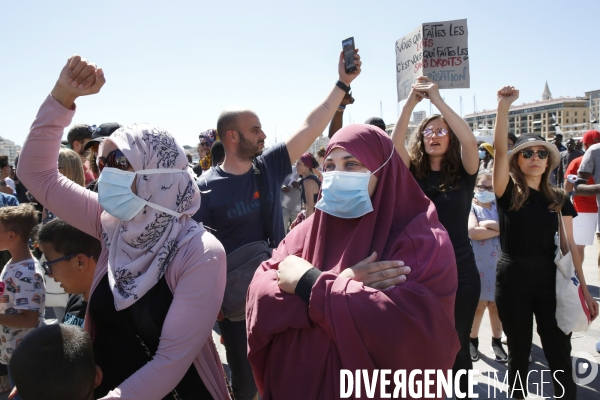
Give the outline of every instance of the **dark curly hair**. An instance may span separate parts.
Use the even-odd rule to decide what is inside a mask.
[[[408,149],[411,163],[410,170],[417,180],[427,180],[431,171],[429,155],[425,151],[423,140],[423,130],[434,120],[439,119],[445,123],[448,128],[449,136],[449,146],[444,156],[441,166],[441,171],[440,180],[438,184],[437,190],[444,192],[453,191],[459,189],[460,185],[459,183],[464,170],[462,165],[461,154],[461,146],[458,139],[442,115],[434,114],[422,121],[418,128],[416,133],[412,136]]]

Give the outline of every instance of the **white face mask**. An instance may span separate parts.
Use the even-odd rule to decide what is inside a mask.
[[[128,221],[132,219],[146,206],[148,206],[179,218],[182,214],[145,200],[139,197],[132,192],[131,187],[136,174],[145,175],[154,174],[177,173],[185,172],[184,170],[172,169],[152,169],[137,171],[125,171],[115,168],[105,167],[102,171],[98,180],[98,192],[99,202],[102,208],[109,214],[122,221]]]
[[[322,173],[323,177],[321,197],[314,207],[326,213],[341,218],[358,218],[374,210],[372,204],[368,191],[368,187],[371,175],[375,173],[385,165],[391,158],[395,149],[392,149],[390,156],[379,168],[372,173],[370,171],[360,172],[333,171]]]

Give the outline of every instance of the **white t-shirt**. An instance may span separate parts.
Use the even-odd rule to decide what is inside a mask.
[[[44,273],[38,261],[34,259],[30,259],[16,263],[11,263],[11,261],[5,266],[0,275],[0,313],[5,314],[17,314],[22,312],[23,310],[40,312],[37,326],[42,326],[44,322],[45,298],[45,288],[43,278]],[[17,328],[1,326],[2,332],[0,332],[0,363],[5,364],[9,364],[11,355],[16,347],[26,334],[36,328]]]
[[[10,187],[11,187],[13,191],[13,195],[16,195],[16,188],[14,182],[11,178],[7,177],[5,179],[5,183]]]

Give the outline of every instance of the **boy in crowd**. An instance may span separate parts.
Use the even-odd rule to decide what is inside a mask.
[[[92,343],[89,335],[78,327],[70,325],[59,324],[43,326],[27,335],[13,354],[10,364],[11,375],[15,383],[18,393],[22,400],[57,400],[72,399],[89,400],[93,399],[93,390],[102,382],[102,370],[95,364]],[[11,398],[16,393],[14,389]]]
[[[37,238],[40,247],[48,261],[44,263],[44,268],[47,275],[60,283],[66,293],[71,294],[68,301],[64,317],[62,322],[66,324],[75,325],[82,329],[86,311],[88,298],[96,266],[101,250],[100,241],[57,218],[40,227]]]
[[[7,366],[14,351],[26,334],[35,328],[44,324],[45,292],[42,269],[29,248],[29,241],[31,233],[38,222],[38,213],[32,205],[27,204],[0,208],[0,250],[6,250],[12,256],[0,274],[0,323],[2,331],[0,335],[0,391],[6,391],[10,389]]]

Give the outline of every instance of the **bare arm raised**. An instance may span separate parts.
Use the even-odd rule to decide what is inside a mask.
[[[420,93],[415,90],[414,85],[396,123],[392,132],[391,137],[395,147],[406,166],[410,168],[410,157],[405,145],[407,131],[412,112],[417,104],[424,98]]]
[[[462,155],[462,164],[468,174],[472,175],[476,173],[479,165],[478,150],[476,140],[468,124],[449,107],[441,97],[437,83],[425,76],[418,78],[409,95],[407,103],[404,107],[397,124],[392,134],[392,139],[396,148],[404,162],[408,167],[409,161],[408,153],[404,147],[404,142],[406,138],[406,132],[412,111],[418,102],[425,98],[429,99],[438,109],[458,139],[461,145]]]
[[[328,137],[331,138],[338,130],[342,128],[343,124],[343,118],[345,107],[350,104],[353,104],[355,100],[351,93],[347,93],[343,99],[329,126],[329,132]]]
[[[494,145],[495,155],[494,159],[493,184],[495,193],[499,198],[504,194],[510,178],[509,172],[508,151],[508,113],[510,106],[519,96],[519,91],[512,86],[506,86],[497,91],[498,101],[498,106],[496,122],[494,133]]]
[[[310,146],[325,129],[327,125],[332,119],[346,92],[335,85],[325,101],[312,111],[297,131],[291,137],[287,139],[286,144],[290,160],[297,160]],[[343,52],[340,52],[338,67],[339,76],[339,80],[347,86],[360,74],[362,62],[358,53],[358,49],[356,49],[355,62],[357,70],[348,74],[345,70]]]

